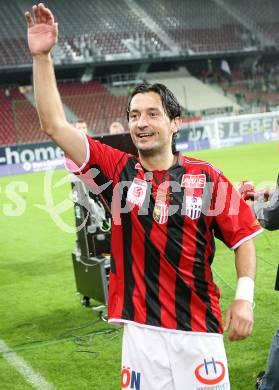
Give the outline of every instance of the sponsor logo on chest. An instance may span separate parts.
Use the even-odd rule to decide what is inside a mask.
[[[167,222],[168,218],[168,212],[169,206],[165,203],[161,201],[156,201],[153,212],[153,219],[159,224],[164,224]]]
[[[181,187],[190,188],[204,188],[206,183],[206,178],[205,174],[201,174],[193,175],[189,174],[185,174],[182,176]]]
[[[186,196],[186,215],[192,219],[193,220],[197,219],[200,217],[202,209],[202,198],[197,196]]]
[[[127,198],[128,202],[129,202],[140,207],[142,206],[146,195],[147,187],[147,182],[141,179],[135,178],[134,179],[128,191]]]

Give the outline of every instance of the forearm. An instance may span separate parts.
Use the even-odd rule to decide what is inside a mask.
[[[36,105],[42,129],[50,136],[53,136],[56,129],[66,124],[66,119],[61,99],[57,87],[54,70],[50,53],[41,55],[34,56],[33,61],[33,70],[34,86]]]
[[[235,261],[238,279],[237,288],[235,299],[228,309],[226,315],[224,330],[229,330],[228,338],[232,341],[245,339],[247,337],[252,333],[253,325],[253,312],[252,307],[254,288],[254,282],[256,271],[256,260],[255,249],[253,241],[250,240],[240,245],[235,251]]]
[[[237,286],[235,296],[235,300],[244,300],[253,303],[254,299],[254,282],[256,274],[256,257],[254,244],[252,240],[249,240],[241,245],[235,252],[235,262],[237,274]]]
[[[254,244],[252,240],[248,240],[239,246],[235,251],[235,263],[237,274],[238,279],[245,276],[249,277],[253,280],[255,280],[256,272],[256,255],[255,248]]]
[[[65,153],[69,157],[79,166],[84,163],[86,156],[86,148],[82,134],[69,123],[67,122],[62,103],[58,90],[56,82],[54,70],[50,54],[46,55],[35,55],[33,61],[34,85],[36,104],[37,109],[43,131],[47,133],[52,139]]]
[[[30,51],[33,57],[33,73],[35,97],[37,109],[42,129],[45,133],[49,135],[56,144],[61,147],[65,154],[79,166],[85,162],[87,155],[87,146],[85,136],[69,123],[67,122],[62,103],[57,87],[54,70],[50,53],[57,41],[58,37],[58,28],[53,15],[49,8],[45,7],[43,3],[32,6],[33,16],[28,12],[25,13],[28,29],[28,43]]]

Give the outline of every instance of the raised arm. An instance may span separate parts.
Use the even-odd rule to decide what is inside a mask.
[[[235,299],[228,309],[226,314],[224,330],[228,330],[228,336],[231,341],[241,340],[247,337],[252,333],[253,325],[253,309],[252,305],[253,303],[254,283],[256,271],[256,256],[254,244],[252,240],[248,240],[239,246],[235,251],[235,261],[238,281],[237,284],[237,289]]]
[[[86,156],[86,148],[83,136],[74,126],[67,122],[63,108],[62,102],[57,87],[53,65],[50,52],[57,42],[58,36],[58,26],[51,11],[41,3],[32,7],[33,15],[29,12],[25,13],[28,29],[28,43],[30,51],[33,57],[33,72],[34,88],[37,111],[39,116],[42,130],[49,135],[50,138],[79,166],[84,163]]]

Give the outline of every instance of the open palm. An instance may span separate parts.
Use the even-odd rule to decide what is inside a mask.
[[[28,27],[28,44],[32,55],[45,54],[49,53],[51,49],[55,46],[58,36],[58,32],[57,23],[55,23],[53,15],[50,10],[42,4],[32,6],[34,17],[28,12],[25,13],[25,15]]]

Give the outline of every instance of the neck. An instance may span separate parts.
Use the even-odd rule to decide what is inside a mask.
[[[149,156],[140,152],[139,153],[139,158],[141,163],[146,170],[150,171],[159,170],[159,171],[163,170],[167,170],[175,164],[177,160],[177,156],[173,154],[171,152],[167,154],[161,154],[151,155]]]

